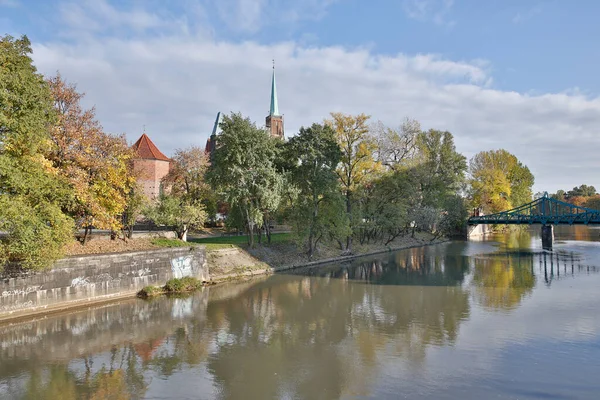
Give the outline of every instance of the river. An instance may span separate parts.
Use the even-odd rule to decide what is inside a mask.
[[[416,399],[600,399],[600,229],[581,227],[558,227],[554,252],[542,251],[538,230],[496,236],[483,241],[451,242],[352,261],[207,288],[188,298],[161,298],[149,301],[131,299],[29,321],[0,325],[0,398],[21,399],[137,398],[156,399]]]

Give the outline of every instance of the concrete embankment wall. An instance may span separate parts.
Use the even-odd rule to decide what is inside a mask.
[[[168,279],[192,276],[204,281],[210,281],[205,248],[201,246],[116,254],[75,257],[59,260],[51,270],[42,272],[16,273],[0,275],[0,321],[6,319],[39,312],[66,308],[93,302],[132,295],[147,285],[163,285]]]
[[[492,229],[492,225],[485,224],[481,224],[477,225],[467,226],[467,239],[473,239],[482,238],[486,235],[493,233]]]

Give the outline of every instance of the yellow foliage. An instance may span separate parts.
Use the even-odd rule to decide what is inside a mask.
[[[383,173],[384,169],[380,162],[374,160],[373,154],[376,150],[376,144],[368,134],[369,130],[367,124],[370,117],[364,114],[360,114],[355,116],[338,113],[331,113],[332,119],[324,122],[334,129],[338,143],[342,152],[342,156],[340,165],[337,170],[338,176],[345,190],[351,192],[355,190],[357,186],[362,184],[369,180],[375,179],[379,174]]]

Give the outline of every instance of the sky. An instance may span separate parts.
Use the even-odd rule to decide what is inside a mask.
[[[86,95],[83,105],[96,108],[97,117],[108,133],[125,134],[132,143],[145,131],[166,155],[191,145],[204,146],[218,112],[240,112],[262,126],[269,109],[272,60],[275,60],[280,113],[284,114],[286,136],[292,136],[300,127],[323,121],[332,112],[365,113],[391,127],[399,127],[405,118],[418,119],[423,129],[449,130],[454,136],[457,149],[469,159],[479,151],[503,148],[516,155],[535,175],[534,192],[564,190],[586,183],[600,189],[598,148],[600,144],[600,81],[597,77],[600,2],[593,0],[211,0],[0,0],[0,35],[27,35],[32,43],[34,64],[45,76],[59,73]]]

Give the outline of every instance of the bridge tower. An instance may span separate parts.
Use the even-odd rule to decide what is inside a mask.
[[[542,242],[542,246],[544,250],[552,250],[554,238],[554,234],[553,230],[554,226],[551,224],[544,224],[546,225],[542,225],[541,230]]]

